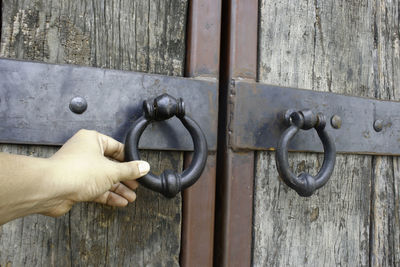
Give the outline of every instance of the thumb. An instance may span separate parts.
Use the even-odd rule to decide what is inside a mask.
[[[112,178],[115,184],[116,183],[121,181],[130,180],[131,180],[139,178],[145,175],[149,172],[150,168],[150,165],[145,161],[132,161],[130,162],[125,162],[121,163],[113,162],[113,164],[115,164],[116,169],[116,173],[114,174]]]

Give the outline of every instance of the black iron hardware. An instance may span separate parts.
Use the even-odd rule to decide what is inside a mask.
[[[315,112],[322,112],[327,118],[326,128],[335,142],[337,153],[367,154],[380,155],[400,155],[400,101],[389,101],[350,96],[326,92],[322,92],[264,84],[235,79],[230,82],[228,127],[229,133],[229,145],[234,151],[249,150],[275,150],[282,133],[287,127],[278,118],[288,109],[302,110],[309,109]],[[289,151],[310,152],[323,152],[323,148],[315,131],[299,131],[288,146]]]
[[[131,105],[151,95],[159,95],[163,93],[180,96],[192,104],[185,111],[198,123],[205,133],[209,151],[217,151],[218,84],[216,80],[195,79],[68,65],[60,65],[4,59],[0,59],[0,143],[9,143],[61,145],[77,131],[82,128],[97,130],[120,141],[124,140],[125,134],[131,123],[143,113],[141,107]],[[229,95],[229,114],[228,119],[229,145],[234,151],[247,150],[275,150],[282,132],[287,128],[276,119],[281,113],[290,108],[298,110],[308,109],[323,112],[327,117],[327,129],[334,140],[338,153],[372,154],[377,155],[400,155],[400,102],[379,100],[256,83],[243,80],[232,80]],[[177,118],[173,118],[165,122],[148,126],[138,144],[141,149],[193,151],[193,144],[190,136]],[[290,141],[289,151],[323,152],[317,132],[300,132]]]
[[[139,139],[147,126],[154,121],[161,121],[169,119],[174,116],[178,118],[189,132],[192,138],[194,146],[194,153],[192,161],[189,167],[180,174],[170,170],[166,170],[158,177],[151,173],[149,173],[137,181],[148,188],[161,193],[167,197],[173,197],[181,191],[192,185],[197,181],[205,167],[207,156],[207,144],[205,136],[198,124],[195,121],[185,114],[185,105],[181,98],[178,100],[171,96],[164,94],[154,99],[153,102],[143,101],[143,115],[135,121],[127,133],[125,144],[125,157],[127,161],[136,160],[140,160],[138,148]]]
[[[290,126],[283,133],[279,141],[276,152],[276,165],[281,178],[286,184],[297,192],[300,196],[307,197],[312,195],[316,190],[324,185],[329,179],[334,169],[336,157],[336,150],[335,145],[325,128],[326,124],[326,119],[321,113],[315,114],[311,110],[306,110],[295,112],[290,110],[285,113],[285,119]],[[298,133],[300,129],[307,130],[314,128],[322,142],[324,149],[324,162],[318,174],[314,177],[307,173],[301,173],[297,178],[290,170],[288,162],[288,145],[292,138]]]
[[[87,102],[83,97],[77,96],[73,98],[72,97],[69,107],[71,111],[77,114],[81,114],[86,111],[87,107]]]
[[[60,65],[5,59],[0,59],[0,143],[40,144],[49,145],[61,145],[76,132],[82,128],[96,130],[112,137],[122,142],[131,123],[142,114],[141,105],[131,105],[142,101],[150,95],[159,95],[163,93],[182,96],[191,106],[186,108],[186,113],[196,120],[203,130],[207,140],[208,148],[211,152],[216,150],[218,108],[218,88],[216,80],[199,80],[188,78],[78,66],[70,65]],[[139,143],[139,147],[145,149],[191,151],[193,147],[191,138],[178,119],[174,118],[166,122],[149,125]]]

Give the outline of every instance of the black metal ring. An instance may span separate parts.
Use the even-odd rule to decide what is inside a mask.
[[[154,121],[160,121],[168,119],[174,116],[178,117],[184,126],[189,132],[192,138],[194,146],[194,154],[190,166],[180,174],[171,170],[166,170],[158,177],[150,172],[138,180],[141,184],[150,189],[161,193],[165,196],[171,198],[181,191],[194,184],[199,178],[205,167],[208,152],[206,139],[204,133],[195,121],[185,114],[184,104],[182,99],[178,100],[166,94],[164,94],[154,99],[153,104],[151,104],[147,101],[143,101],[143,107],[144,113],[140,118],[136,120],[128,131],[125,142],[125,158],[127,161],[140,160],[138,148],[139,139],[147,126]]]
[[[329,179],[334,169],[336,158],[336,151],[335,144],[325,128],[326,120],[322,114],[314,114],[308,110],[296,112],[290,111],[290,127],[285,130],[280,139],[277,147],[276,156],[276,163],[279,174],[282,179],[286,184],[297,192],[300,196],[307,197],[312,195],[316,190],[324,185]],[[324,159],[323,164],[318,174],[314,177],[307,173],[302,173],[297,177],[290,170],[288,162],[288,145],[292,138],[297,134],[300,129],[307,130],[312,128],[315,128],[322,142],[324,149]],[[288,119],[287,114],[285,119]]]

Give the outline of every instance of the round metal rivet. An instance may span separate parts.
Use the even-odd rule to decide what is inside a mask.
[[[383,120],[378,119],[377,121],[376,119],[373,126],[375,131],[378,132],[382,131],[383,127]]]
[[[71,111],[77,114],[81,114],[86,111],[87,107],[87,102],[83,97],[77,96],[75,97],[73,97],[70,102],[69,107]]]
[[[337,129],[341,128],[342,122],[341,117],[337,115],[333,115],[331,118],[331,126],[336,129]]]

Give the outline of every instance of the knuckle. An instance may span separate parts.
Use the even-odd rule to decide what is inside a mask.
[[[114,157],[116,157],[122,154],[123,154],[124,150],[124,145],[120,143],[117,143],[117,148],[115,152],[113,154]]]
[[[84,129],[80,129],[77,133],[78,135],[85,136],[96,134],[97,134],[97,131],[93,130]]]
[[[88,130],[84,129],[79,130],[76,134],[78,137],[82,137],[87,136],[88,132]]]
[[[82,135],[87,134],[85,133],[89,130],[85,129],[80,129],[77,133],[77,134]]]

